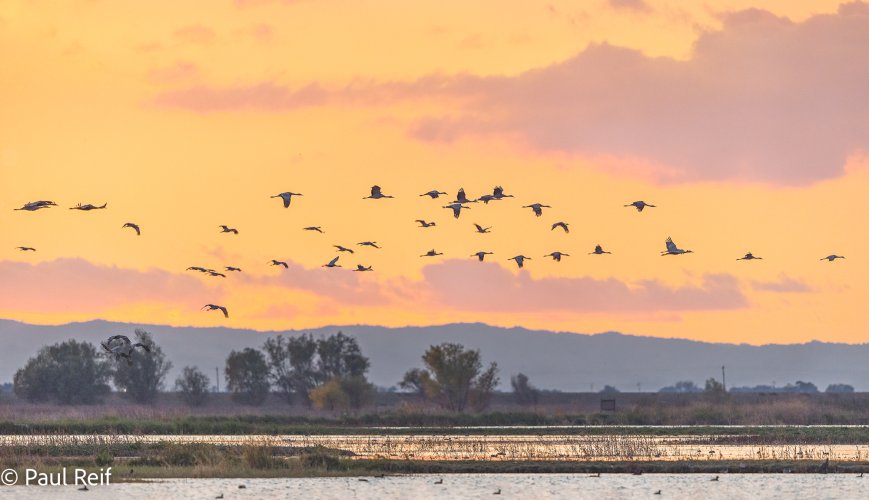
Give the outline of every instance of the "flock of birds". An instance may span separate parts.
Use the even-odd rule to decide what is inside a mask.
[[[454,218],[458,219],[464,211],[473,209],[470,205],[482,202],[484,205],[515,197],[510,194],[505,194],[503,187],[495,186],[491,194],[486,194],[474,199],[469,199],[463,188],[459,189],[454,200],[442,207],[451,211]],[[115,336],[102,345],[108,353],[130,360],[129,354],[136,347],[146,348],[140,344],[132,344],[125,336]],[[200,272],[208,276],[226,278],[228,272],[243,272],[239,267],[225,266],[222,272],[202,266],[190,266],[187,270]],[[27,203],[16,210],[33,212],[58,206],[54,201],[40,200]],[[659,255],[682,255],[694,252],[692,250],[680,248],[669,236],[665,242],[665,248]],[[270,197],[281,199],[284,208],[290,208],[294,197],[302,197],[302,193],[286,191]],[[363,199],[378,200],[395,198],[385,194],[380,186],[374,185]],[[100,205],[80,203],[68,209],[82,211],[103,210],[107,208],[107,203]],[[536,217],[542,217],[544,210],[553,207],[539,202],[521,206],[530,209]],[[623,206],[633,208],[639,213],[656,206],[639,199]],[[226,306],[215,304],[206,304],[200,309],[208,311],[220,311],[227,319],[230,315]],[[521,268],[533,258],[519,254],[508,259]],[[558,262],[571,255],[557,250],[543,256]],[[557,221],[551,224],[551,231],[558,229],[566,233],[570,233],[569,224],[563,221]],[[449,194],[443,191],[431,190],[418,196],[436,199]],[[436,222],[423,219],[416,219],[419,228],[427,229],[437,226]],[[220,233],[239,235],[239,229],[225,225],[219,225]],[[469,256],[482,262],[494,252],[478,251]],[[598,243],[588,255],[602,255],[611,254]],[[132,229],[139,237],[142,233],[140,226],[133,222],[127,222],[121,227]],[[351,254],[355,253],[353,249],[340,245],[332,245],[339,254]],[[322,266],[326,268],[341,268],[338,255]],[[353,272],[370,272],[374,270],[371,265],[356,264]],[[493,228],[474,223],[476,233],[488,234]],[[356,245],[377,249],[381,248],[376,241],[363,241]],[[749,252],[735,260],[761,260],[762,258]],[[289,268],[288,262],[272,259],[267,265]],[[444,255],[432,248],[419,257],[434,257]],[[326,234],[321,226],[306,226],[303,230]],[[846,258],[842,255],[832,254],[819,259],[833,261]],[[23,252],[36,252],[35,248],[28,246],[20,246],[16,248]]]

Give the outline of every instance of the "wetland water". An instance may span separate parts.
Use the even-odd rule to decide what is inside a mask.
[[[82,498],[111,500],[122,498],[155,500],[189,498],[212,499],[222,494],[224,499],[274,499],[297,498],[336,499],[417,499],[492,498],[495,491],[501,490],[501,498],[546,499],[589,499],[676,498],[713,500],[722,499],[788,499],[805,498],[860,499],[869,497],[869,478],[859,478],[854,474],[722,474],[716,482],[710,474],[646,474],[639,476],[627,474],[613,474],[595,478],[582,474],[457,474],[441,476],[429,475],[392,476],[381,479],[370,478],[362,482],[355,478],[247,479],[178,479],[116,484],[94,487],[89,492],[78,492],[75,487],[50,487],[24,486],[0,487],[0,499],[51,499]],[[442,478],[443,484],[434,484]]]
[[[107,444],[173,442],[178,443],[202,443],[226,445],[263,445],[300,448],[320,446],[348,452],[349,458],[407,460],[596,460],[600,461],[755,460],[806,460],[869,461],[869,444],[767,444],[751,436],[711,435],[675,435],[669,436],[623,435],[402,435],[387,435],[127,435],[0,435],[0,446],[23,445]]]

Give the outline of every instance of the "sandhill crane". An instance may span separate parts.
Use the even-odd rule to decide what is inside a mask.
[[[434,226],[436,226],[436,222],[428,222],[424,220],[418,219],[419,220],[415,220],[415,222],[419,223],[421,228],[426,228]]]
[[[19,208],[13,210],[35,211],[46,208],[57,206],[56,202],[44,200],[38,200],[40,201],[29,202]]]
[[[492,252],[480,251],[471,255],[471,257],[477,257],[480,262],[483,262],[484,260],[485,255],[490,255],[494,253]]]
[[[497,201],[501,199],[502,198],[497,198],[493,195],[487,194],[479,197],[476,201],[483,201],[485,205],[486,204],[487,204],[491,201]]]
[[[571,255],[562,252],[556,251],[553,252],[549,254],[543,256],[546,257],[552,257],[553,261],[560,262],[562,257],[566,256],[570,256]]]
[[[339,252],[345,252],[354,253],[354,250],[344,247],[340,245],[333,245],[337,250]]]
[[[353,269],[354,272],[360,272],[373,271],[373,267],[371,266],[370,265],[366,267],[360,264],[357,264],[356,269]]]
[[[237,267],[231,266],[225,266],[225,271],[230,272],[242,272],[242,269]]]
[[[569,227],[568,229],[569,224],[564,222],[558,221],[560,222],[553,223],[551,227],[551,230],[555,230],[556,228],[560,227],[563,229],[565,233],[569,233]]]
[[[224,314],[225,318],[228,318],[228,311],[226,307],[213,304],[207,304],[200,309],[206,309],[209,311],[219,310]]]
[[[209,276],[216,277],[221,277],[226,278],[226,275],[222,273],[220,273],[216,271],[210,271],[207,273]]]
[[[187,268],[187,270],[192,270],[204,273],[207,273],[213,271],[213,270],[197,266],[192,266]]]
[[[338,267],[342,267],[341,265],[337,264],[338,259],[339,261],[339,256],[337,256],[331,260],[328,264],[324,264],[324,265],[320,267],[327,267],[331,268]]]
[[[468,199],[463,188],[460,188],[458,192],[457,193],[456,200],[452,203],[465,204],[475,202],[475,200],[472,200]]]
[[[519,268],[523,268],[525,259],[526,260],[533,260],[529,257],[525,257],[524,255],[518,255],[514,257],[507,260],[515,260]]]
[[[26,252],[27,251],[36,251],[36,249],[32,247],[18,246],[20,247],[16,247],[18,250]]]
[[[393,196],[386,195],[382,194],[382,191],[380,186],[375,185],[371,187],[371,192],[370,196],[365,197],[362,199],[374,199],[389,198],[393,198]]]
[[[523,208],[531,208],[536,216],[539,217],[542,215],[542,208],[551,208],[551,206],[546,205],[538,203],[534,203],[534,204],[523,206]]]
[[[130,228],[134,229],[138,237],[141,235],[141,231],[139,226],[135,223],[127,222],[121,227],[124,228]]]
[[[143,349],[146,352],[151,352],[150,346],[141,342],[133,344],[127,336],[123,335],[115,335],[110,337],[105,341],[100,344],[108,354],[115,356],[116,359],[125,358],[129,366],[132,363],[132,354],[136,347]]]
[[[666,245],[666,250],[660,253],[662,256],[667,255],[677,255],[689,253],[693,253],[693,250],[685,250],[678,248],[674,242],[669,236],[665,243]]]
[[[832,262],[836,259],[845,259],[845,257],[843,256],[833,254],[822,258],[819,260],[827,260],[831,262]]]
[[[70,207],[70,210],[90,211],[93,210],[103,209],[107,208],[107,202],[100,206],[98,206],[91,204],[83,204],[79,203],[74,207]]]
[[[274,259],[272,259],[269,264],[269,265],[274,266],[284,266],[282,267],[288,268],[288,264],[287,263],[283,261],[279,261]]]
[[[382,248],[376,244],[378,242],[370,241],[366,241],[364,242],[356,243],[361,246],[369,246],[378,249]]]
[[[455,218],[459,218],[462,209],[470,209],[470,207],[467,207],[459,203],[455,203],[445,206],[443,206],[443,208],[452,209]]]
[[[282,198],[284,208],[288,208],[290,206],[292,197],[295,196],[304,196],[300,193],[284,192],[277,195],[270,197],[273,198]]]
[[[641,201],[636,201],[630,204],[624,205],[624,207],[635,207],[638,212],[642,212],[643,211],[645,207],[650,207],[654,208],[657,206],[653,205],[652,205],[640,200]]]
[[[314,231],[324,234],[324,232],[321,227],[322,226],[310,226],[308,227],[304,227],[303,230],[308,231]]]
[[[511,197],[512,199],[513,195],[508,195],[503,193],[503,187],[499,186],[495,186],[493,190],[493,195],[494,199],[499,200],[503,198]]]
[[[432,190],[427,192],[420,195],[418,196],[428,196],[434,199],[438,198],[441,195],[445,195],[449,193]]]
[[[236,235],[240,232],[237,229],[228,227],[229,226],[223,225],[218,226],[221,228],[221,233],[232,233]]]
[[[432,257],[436,256],[443,255],[443,253],[437,252],[433,249],[430,250],[419,257]]]
[[[611,252],[605,251],[603,249],[601,245],[597,244],[594,249],[594,251],[589,253],[591,256],[591,254],[598,255],[607,254],[611,254]]]
[[[761,260],[764,258],[755,256],[750,252],[747,252],[743,257],[735,259],[738,260]]]
[[[478,224],[474,223],[475,228],[476,226],[476,231],[477,233],[486,234],[490,232],[491,228],[492,227],[487,227],[485,228]]]

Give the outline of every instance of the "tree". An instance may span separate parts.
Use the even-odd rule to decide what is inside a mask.
[[[620,393],[620,392],[616,387],[609,385],[605,385],[603,389],[599,391],[599,393],[606,394],[611,394]]]
[[[131,361],[128,365],[126,360],[116,358],[113,363],[113,378],[114,384],[123,395],[139,403],[150,403],[155,399],[159,391],[163,389],[166,375],[173,364],[167,360],[162,350],[153,340],[151,334],[141,329],[136,329],[134,333],[135,338],[134,343],[138,342],[149,346],[150,352],[144,352],[134,348],[131,354]]]
[[[321,410],[333,410],[345,408],[349,405],[349,399],[341,386],[339,379],[336,378],[327,382],[312,390],[310,394],[312,403],[315,408]]]
[[[430,383],[430,375],[428,371],[417,368],[414,368],[407,371],[402,379],[398,384],[400,388],[417,394],[422,397],[425,397],[426,386]]]
[[[725,390],[722,383],[713,378],[708,378],[705,383],[704,392],[708,394],[724,394]]]
[[[429,348],[422,357],[426,369],[416,375],[412,370],[406,373],[401,385],[405,386],[415,379],[422,383],[427,398],[452,411],[463,411],[470,405],[476,410],[480,411],[488,405],[491,395],[499,381],[497,364],[493,362],[487,370],[483,371],[479,350],[467,350],[460,344],[445,343]]]
[[[226,360],[225,375],[227,388],[232,394],[232,399],[244,404],[257,405],[264,403],[270,388],[268,366],[264,355],[260,351],[250,348],[246,348],[241,351],[232,351]]]
[[[290,404],[297,395],[307,403],[311,402],[310,392],[319,386],[333,380],[345,391],[350,406],[356,408],[373,398],[373,386],[364,378],[371,362],[362,354],[356,339],[339,332],[328,337],[316,340],[310,334],[287,338],[280,335],[267,340],[263,348],[268,356],[271,380]]]
[[[825,390],[826,393],[854,393],[854,387],[850,385],[846,384],[829,384]]]
[[[292,403],[294,394],[300,396],[306,403],[310,401],[309,393],[317,384],[319,378],[315,362],[318,345],[311,334],[286,338],[281,335],[267,339],[264,348],[268,356],[271,380],[283,395],[288,403]]]
[[[529,383],[529,379],[523,372],[511,377],[511,385],[513,389],[514,398],[519,405],[536,405],[539,398],[539,391]]]
[[[14,377],[14,393],[30,401],[53,401],[63,404],[92,404],[100,402],[101,397],[109,392],[108,380],[111,372],[110,367],[98,354],[94,346],[90,343],[71,340],[41,348],[35,357],[29,359],[25,366],[17,371]]]
[[[690,381],[678,381],[673,386],[669,386],[661,388],[658,392],[665,393],[695,393],[702,392],[702,389],[697,386],[694,382]]]
[[[183,401],[190,406],[201,406],[207,401],[209,394],[210,379],[201,371],[197,367],[185,366],[175,382],[175,387]]]

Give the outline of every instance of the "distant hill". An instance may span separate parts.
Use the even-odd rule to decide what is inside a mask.
[[[306,332],[321,336],[341,331],[357,338],[363,351],[371,360],[370,377],[375,384],[386,387],[395,385],[409,367],[421,366],[420,356],[429,345],[453,341],[482,351],[484,362],[497,361],[501,371],[501,389],[509,389],[509,376],[522,371],[540,388],[576,391],[598,390],[608,383],[624,391],[636,391],[639,382],[643,391],[654,391],[680,380],[691,380],[701,385],[709,377],[720,378],[722,365],[726,365],[728,387],[774,383],[779,386],[798,380],[811,381],[822,391],[830,383],[847,383],[859,390],[869,390],[869,344],[835,344],[814,341],[806,344],[754,346],[635,336],[611,332],[590,335],[584,334],[495,327],[479,323],[397,328],[359,325],[333,326],[301,331],[267,332],[222,328],[173,327],[158,325],[138,325],[100,321],[52,326],[33,325],[0,319],[0,383],[11,381],[14,374],[41,346],[72,338],[96,343],[110,335],[120,333],[131,334],[138,326],[152,333],[175,366],[169,376],[171,382],[184,365],[195,365],[213,377],[215,367],[222,369],[228,352],[246,347],[260,347],[267,337],[278,334],[295,335]]]

